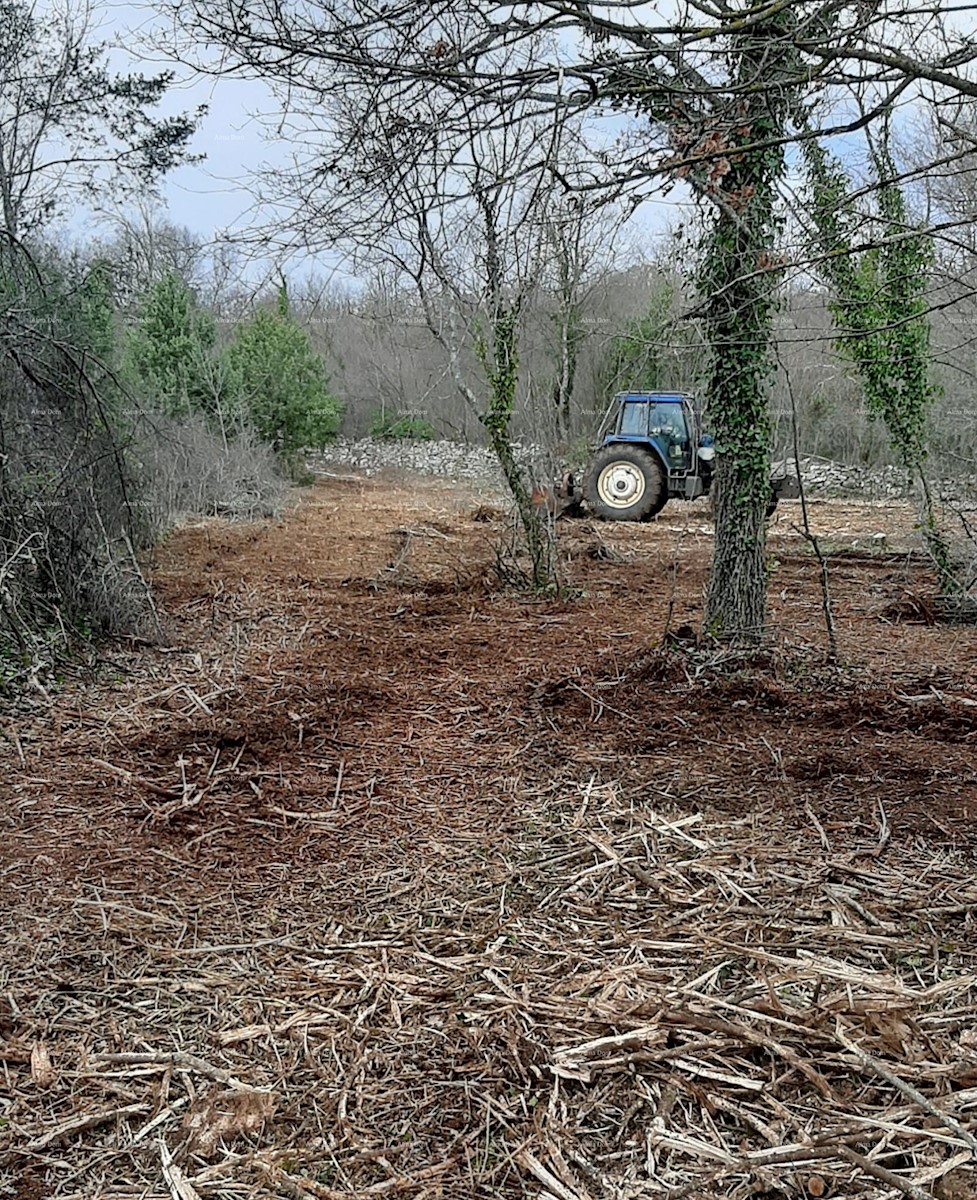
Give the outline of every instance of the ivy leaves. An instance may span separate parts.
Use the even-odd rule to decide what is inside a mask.
[[[910,221],[887,141],[877,149],[876,214],[869,216],[868,231],[877,235],[860,249],[857,244],[866,225],[865,215],[858,212],[850,193],[847,174],[813,137],[803,143],[812,196],[811,211],[823,274],[835,290],[830,307],[840,333],[836,344],[857,370],[870,416],[883,421],[900,464],[921,485],[920,527],[944,592],[961,590],[947,538],[938,523],[925,474],[929,411],[939,392],[929,380],[930,332],[925,293],[932,257],[932,241]]]
[[[932,259],[931,240],[910,222],[901,189],[893,181],[895,172],[887,146],[882,146],[877,155],[880,176],[876,193],[877,212],[867,228],[879,236],[859,251],[858,243],[866,226],[865,215],[858,212],[850,194],[847,174],[814,138],[803,143],[812,196],[811,213],[820,254],[821,272],[833,287],[831,310],[839,330],[838,348],[855,367],[871,417],[884,421],[901,465],[911,473],[921,472],[925,460],[928,412],[938,392],[928,379],[930,325],[926,317],[925,287]]]

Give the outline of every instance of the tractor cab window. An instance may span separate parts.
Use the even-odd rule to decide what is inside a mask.
[[[649,434],[660,447],[665,457],[670,472],[691,469],[692,450],[684,407],[677,403],[658,403],[653,405],[649,417]]]
[[[649,410],[650,406],[648,402],[635,402],[631,403],[625,403],[622,407],[620,430],[620,435],[647,436],[648,432]]]
[[[673,403],[660,403],[652,406],[648,427],[649,433],[653,436],[660,434],[672,440],[681,441],[686,439],[688,435],[685,417],[681,404]]]

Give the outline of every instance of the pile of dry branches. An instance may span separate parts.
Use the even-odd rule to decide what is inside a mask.
[[[972,924],[977,888],[970,864],[947,853],[894,846],[880,805],[879,836],[843,851],[817,850],[817,839],[772,812],[726,823],[658,811],[641,795],[591,783],[574,794],[547,789],[517,797],[517,814],[483,850],[471,842],[340,872],[328,868],[329,816],[320,817],[323,856],[268,872],[266,883],[227,893],[175,871],[154,899],[148,864],[133,864],[133,883],[38,892],[31,880],[8,876],[0,1052],[6,1087],[0,1103],[0,1171],[17,1196],[173,1198],[532,1195],[566,1200],[784,1195],[871,1197],[971,1195],[977,1141],[977,970]]]

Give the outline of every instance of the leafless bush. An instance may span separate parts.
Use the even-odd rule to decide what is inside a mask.
[[[0,688],[32,680],[43,689],[41,678],[81,636],[127,634],[163,637],[162,625],[137,556],[160,532],[188,513],[222,514],[244,518],[274,513],[282,503],[285,489],[271,452],[246,428],[229,437],[200,415],[177,420],[156,414],[129,398],[109,369],[72,346],[67,307],[47,303],[51,294],[39,272],[24,270],[25,256],[10,269],[11,295],[0,317]]]
[[[53,644],[70,642],[74,632],[137,630],[154,616],[134,550],[145,534],[122,447],[81,378],[70,378],[63,362],[60,386],[55,372],[40,373],[33,364],[8,357],[0,370],[0,660],[34,672],[40,662],[47,661]],[[17,673],[13,665],[5,673]]]
[[[8,358],[0,373],[0,683],[38,676],[80,635],[132,633],[158,637],[162,632],[149,587],[139,567],[138,551],[186,515],[201,514],[247,519],[277,513],[284,499],[286,485],[277,472],[273,453],[247,428],[226,440],[200,415],[179,420],[144,413],[110,414],[79,377],[70,388],[60,388]]]
[[[278,514],[285,500],[286,488],[272,449],[260,441],[254,431],[245,425],[226,439],[203,414],[193,414],[178,419],[159,416],[144,421],[139,446],[140,471],[143,481],[146,505],[154,530],[166,529],[190,514],[215,515],[247,520]]]
[[[933,499],[946,549],[946,556],[952,567],[949,581],[945,580],[944,613],[950,619],[966,620],[969,624],[977,621],[977,499],[969,489],[956,486],[952,480],[942,480],[933,487]]]

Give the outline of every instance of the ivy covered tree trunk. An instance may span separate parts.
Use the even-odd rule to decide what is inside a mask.
[[[938,392],[930,379],[930,323],[927,313],[927,290],[933,255],[933,240],[911,222],[889,147],[889,128],[875,151],[877,230],[873,235],[871,215],[856,207],[848,174],[813,137],[803,144],[811,191],[810,213],[821,272],[835,291],[830,306],[838,333],[838,349],[853,365],[871,417],[883,421],[900,464],[916,485],[919,527],[937,573],[940,590],[951,594],[962,588],[947,535],[938,520],[926,473],[930,410]]]
[[[784,166],[783,151],[777,140],[784,137],[796,78],[783,53],[785,24],[792,20],[786,5],[733,38],[734,79],[727,111],[713,118],[705,139],[712,155],[695,182],[715,213],[705,244],[700,279],[705,330],[712,353],[707,399],[710,423],[716,435],[716,473],[714,495],[716,543],[706,600],[705,629],[712,635],[737,644],[756,644],[764,634],[766,609],[766,512],[770,499],[770,423],[768,383],[772,370],[770,347],[780,262],[775,253],[778,189]],[[778,77],[784,82],[779,92],[768,85]]]
[[[491,318],[492,336],[491,345],[481,338],[476,344],[476,353],[486,372],[489,392],[487,408],[480,417],[510,493],[514,501],[529,563],[529,575],[525,581],[534,592],[550,592],[557,588],[552,541],[542,509],[533,503],[530,487],[514,452],[510,426],[515,407],[519,364],[518,329],[519,309],[499,302]]]
[[[764,633],[766,605],[766,512],[770,498],[770,422],[767,383],[770,372],[770,303],[768,278],[757,274],[756,263],[767,248],[766,223],[735,221],[721,213],[715,223],[707,260],[712,293],[708,300],[705,323],[713,354],[707,395],[710,421],[716,437],[717,455],[713,497],[716,539],[706,602],[706,631],[713,635],[737,643],[757,643]]]

